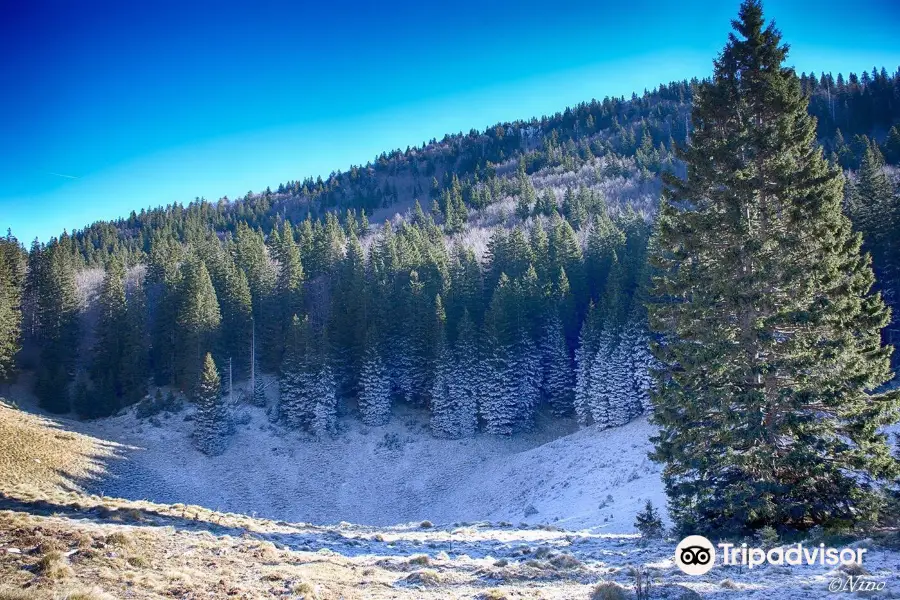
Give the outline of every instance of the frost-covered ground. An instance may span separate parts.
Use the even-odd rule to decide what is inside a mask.
[[[86,424],[60,420],[60,425],[133,447],[109,464],[111,472],[91,491],[138,500],[144,499],[176,506],[145,511],[136,528],[172,527],[180,534],[203,534],[224,548],[236,538],[263,540],[286,552],[309,553],[349,568],[353,576],[377,577],[380,583],[360,598],[588,598],[596,582],[611,581],[631,590],[636,567],[653,579],[656,591],[650,598],[755,598],[773,600],[829,597],[828,585],[843,573],[825,566],[764,566],[753,569],[719,566],[700,578],[683,574],[672,561],[676,539],[643,543],[633,532],[634,515],[649,498],[662,509],[665,505],[658,467],[646,458],[653,429],[644,419],[614,430],[576,429],[572,423],[553,421],[540,425],[534,432],[507,439],[486,436],[454,441],[433,439],[420,412],[400,413],[385,427],[366,427],[353,418],[342,419],[340,433],[332,439],[313,440],[269,422],[264,409],[240,406],[240,421],[226,454],[209,459],[190,445],[191,408],[153,424],[130,413]],[[900,598],[900,553],[865,540],[856,544],[867,548],[864,578],[886,585],[875,597]],[[226,525],[234,516],[196,517],[198,506],[277,519],[235,526]],[[48,518],[85,520],[84,500],[78,508],[63,504],[42,509]],[[24,506],[8,500],[6,509],[21,510]]]
[[[572,423],[553,421],[532,432],[507,439],[484,435],[462,440],[433,439],[420,412],[401,413],[384,427],[367,427],[351,417],[342,420],[339,435],[318,441],[270,423],[263,408],[241,407],[238,414],[247,422],[238,426],[225,454],[206,458],[190,444],[191,421],[183,420],[190,410],[161,419],[158,427],[129,414],[77,426],[89,434],[137,447],[111,466],[112,473],[91,490],[107,495],[166,503],[184,503],[278,519],[324,524],[345,521],[369,525],[388,525],[429,520],[437,524],[481,520],[553,524],[568,529],[589,529],[609,533],[631,532],[635,514],[649,498],[662,509],[665,504],[657,466],[647,458],[651,427],[644,419],[604,433],[591,428],[577,431]]]

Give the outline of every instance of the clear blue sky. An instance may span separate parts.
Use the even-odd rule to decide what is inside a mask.
[[[419,144],[428,139],[504,121],[548,114],[593,97],[639,93],[661,82],[710,75],[712,58],[722,48],[740,0],[623,1],[423,0],[296,2],[189,2],[0,0],[0,232],[9,227],[26,244],[37,235],[43,240],[96,220],[125,216],[133,209],[202,197],[217,199],[366,162],[382,151]],[[793,48],[789,61],[800,71],[846,72],[885,66],[892,72],[900,65],[900,8],[893,1],[769,0],[764,5]]]

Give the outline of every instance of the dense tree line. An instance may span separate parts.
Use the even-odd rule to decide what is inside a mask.
[[[602,198],[586,190],[568,190],[559,197],[547,189],[543,209],[528,177],[519,170],[519,192],[531,201],[526,222],[511,229],[495,228],[482,258],[459,240],[448,245],[446,208],[427,215],[417,203],[406,220],[373,228],[360,217],[342,222],[333,213],[295,225],[285,219],[269,236],[240,222],[234,235],[198,234],[187,245],[157,234],[146,265],[127,270],[113,255],[92,304],[93,319],[84,319],[70,236],[32,249],[26,286],[35,325],[30,341],[40,349],[37,391],[43,407],[58,413],[73,409],[85,419],[108,415],[146,396],[149,384],[178,387],[191,397],[201,397],[209,370],[203,361],[208,354],[218,372],[227,367],[233,379],[261,372],[278,374],[281,384],[278,413],[287,425],[322,435],[334,431],[338,412],[358,409],[365,423],[386,423],[395,401],[431,409],[433,433],[450,438],[473,434],[479,426],[492,433],[507,434],[529,427],[542,405],[560,415],[576,413],[575,351],[588,342],[592,349],[577,354],[599,364],[612,352],[626,356],[605,377],[627,376],[635,388],[625,407],[608,407],[609,419],[578,417],[604,426],[622,424],[647,408],[637,382],[646,379],[649,360],[634,362],[630,349],[648,336],[640,305],[649,223],[631,209],[611,215]],[[611,402],[596,373],[592,385],[580,387],[578,395],[593,406]],[[582,226],[576,231],[565,214],[578,214]],[[452,208],[457,191],[451,186],[444,205]]]

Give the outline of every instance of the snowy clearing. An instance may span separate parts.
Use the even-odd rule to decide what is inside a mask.
[[[161,428],[135,418],[131,412],[119,417],[74,425],[92,435],[138,447],[110,464],[111,476],[97,483],[92,490],[106,495],[165,503],[201,504],[212,508],[270,518],[324,524],[344,521],[381,526],[427,520],[440,524],[478,520],[554,524],[567,529],[588,529],[610,533],[631,533],[636,512],[650,499],[661,510],[666,504],[657,466],[647,458],[652,427],[643,419],[603,432],[588,428],[571,433],[574,424],[555,422],[530,433],[507,438],[483,435],[457,441],[432,438],[420,412],[397,414],[388,426],[368,427],[351,417],[344,418],[338,436],[318,441],[269,423],[263,408],[240,407],[241,422],[223,455],[209,458],[193,448],[189,440],[193,422],[183,420],[191,409],[161,420]]]

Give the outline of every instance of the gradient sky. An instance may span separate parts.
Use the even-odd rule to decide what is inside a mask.
[[[498,122],[553,113],[577,102],[649,89],[662,82],[711,74],[711,61],[724,44],[740,0],[614,1],[445,0],[275,3],[257,0],[236,4],[198,0],[176,2],[0,0],[0,232],[8,227],[27,244],[98,220],[126,216],[132,209],[202,198],[234,197],[293,179],[322,175],[373,159],[378,153]],[[789,60],[799,71],[854,72],[884,66],[892,73],[900,64],[900,8],[895,1],[767,0],[765,7],[793,48]]]

